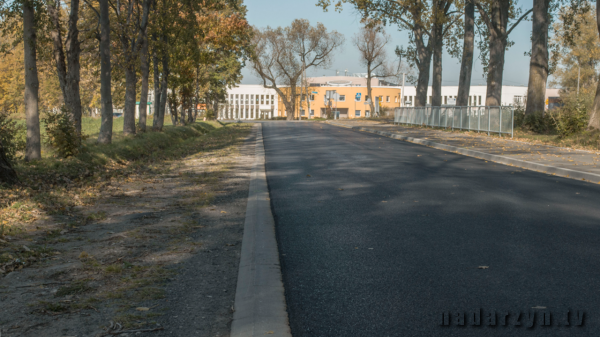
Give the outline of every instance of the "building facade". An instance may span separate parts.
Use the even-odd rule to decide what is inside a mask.
[[[384,113],[402,105],[399,97],[404,98],[404,106],[414,106],[416,93],[416,86],[405,86],[403,95],[401,86],[392,86],[376,85],[372,86],[372,99],[367,95],[366,79],[352,76],[336,76],[334,77],[325,77],[309,78],[308,97],[301,96],[295,107],[295,117],[299,115],[304,118],[313,118],[326,117],[328,112],[332,112],[340,118],[357,118],[372,117],[374,113],[369,103],[373,99],[378,102],[380,111]],[[265,88],[261,85],[241,85],[228,90],[225,104],[220,104],[218,119],[240,119],[244,120],[263,119],[271,119],[277,117],[287,117],[286,108],[281,98],[274,89]],[[522,106],[526,103],[527,86],[502,86],[502,106]],[[486,86],[472,86],[470,90],[469,105],[476,106],[485,105],[486,91]],[[455,105],[458,90],[458,86],[442,86],[442,101],[444,105]],[[427,103],[432,104],[431,86],[427,94]],[[378,81],[372,81],[372,84],[383,84]],[[285,91],[290,88],[281,88]]]
[[[276,117],[276,113],[278,109],[278,105],[277,92],[273,89],[264,88],[262,85],[239,85],[239,86],[228,90],[225,103],[219,106],[218,119],[240,119],[244,120],[265,119],[269,119]]]

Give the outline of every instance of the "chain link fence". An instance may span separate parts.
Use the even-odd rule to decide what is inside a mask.
[[[514,108],[511,106],[465,106],[461,107],[451,106],[434,107],[429,106],[425,107],[401,107],[395,109],[394,116],[394,124],[406,124],[448,128],[474,131],[491,133],[508,134],[512,137],[514,132]]]

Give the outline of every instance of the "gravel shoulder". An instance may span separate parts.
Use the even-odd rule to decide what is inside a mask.
[[[208,134],[191,145],[198,149],[184,159],[155,163],[128,176],[117,176],[89,187],[71,187],[69,191],[78,206],[60,209],[60,214],[39,212],[36,220],[28,224],[24,233],[3,236],[0,243],[0,336],[98,336],[119,335],[228,336],[235,290],[256,128],[249,125],[230,125],[228,130]]]

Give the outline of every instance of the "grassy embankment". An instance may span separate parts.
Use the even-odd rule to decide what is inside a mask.
[[[45,151],[42,160],[31,162],[18,161],[14,165],[22,185],[13,187],[0,186],[0,236],[21,232],[42,215],[69,214],[74,206],[87,203],[95,188],[104,181],[115,179],[126,179],[130,175],[138,173],[150,174],[163,172],[165,164],[199,152],[216,150],[239,143],[241,138],[249,131],[249,125],[223,124],[216,122],[200,122],[186,126],[175,127],[166,125],[163,132],[150,132],[129,136],[122,136],[122,118],[115,119],[113,143],[108,145],[95,144],[99,123],[98,119],[85,118],[83,124],[83,134],[89,136],[82,150],[77,156],[64,159],[52,157],[52,151]]]

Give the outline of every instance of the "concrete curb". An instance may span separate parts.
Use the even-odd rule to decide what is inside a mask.
[[[572,179],[583,180],[594,183],[600,183],[600,175],[586,172],[579,171],[531,162],[498,155],[495,155],[473,150],[442,144],[427,140],[399,135],[394,133],[370,129],[363,127],[352,127],[351,129],[373,133],[392,138],[427,146],[438,149],[494,162],[507,165],[514,166],[530,170]],[[340,126],[341,125],[331,124],[332,125]]]
[[[289,325],[275,233],[275,222],[271,212],[269,194],[265,169],[265,154],[262,133],[262,124],[258,124],[256,143],[255,161],[252,168],[241,253],[234,307],[234,313],[230,336],[235,337],[272,336],[277,337],[292,337]]]

